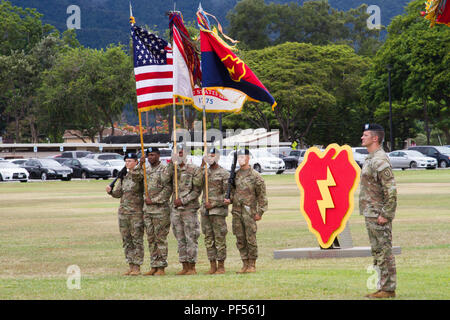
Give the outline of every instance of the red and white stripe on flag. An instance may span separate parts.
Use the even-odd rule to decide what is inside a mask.
[[[172,105],[173,99],[173,57],[172,50],[166,47],[167,53],[167,63],[162,65],[152,64],[154,65],[147,65],[134,68],[136,84],[137,102],[139,111],[147,111]]]
[[[133,25],[131,28],[131,33],[133,44],[134,67],[136,86],[138,109],[140,111],[146,111],[164,107],[168,105],[172,104],[173,94],[173,54],[172,49],[166,41],[141,27]]]
[[[191,82],[191,75],[187,66],[186,55],[184,47],[182,41],[181,36],[177,28],[174,25],[173,30],[173,56],[174,78],[174,87],[173,93],[175,97],[183,99],[186,104],[192,104],[193,100],[193,86]]]

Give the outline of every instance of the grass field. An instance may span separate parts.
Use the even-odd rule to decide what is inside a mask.
[[[241,264],[231,229],[231,216],[228,217],[228,256],[225,275],[203,275],[209,268],[202,235],[199,240],[199,258],[196,276],[174,276],[180,268],[177,257],[175,237],[169,232],[169,266],[164,277],[124,277],[119,275],[126,269],[117,220],[118,200],[110,198],[104,191],[106,181],[92,181],[9,183],[0,183],[0,299],[360,299],[370,291],[365,284],[371,275],[366,269],[372,264],[372,258],[325,259],[307,260],[291,259],[273,260],[273,250],[318,246],[299,210],[299,192],[293,175],[265,176],[270,207],[258,225],[259,258],[257,262],[257,274],[235,275]],[[409,170],[395,171],[398,187],[398,208],[393,230],[394,245],[402,247],[402,254],[396,257],[398,278],[397,299],[450,299],[450,170]],[[363,217],[359,216],[357,207],[349,220],[354,246],[369,246]],[[69,265],[77,265],[81,271],[81,290],[69,290],[66,284],[68,276],[66,272]],[[149,257],[146,240],[146,251],[144,271],[148,271]]]

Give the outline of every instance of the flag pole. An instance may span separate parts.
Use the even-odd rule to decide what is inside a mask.
[[[144,146],[143,136],[142,123],[141,111],[139,109],[138,115],[139,113],[139,126],[140,132],[141,148],[142,156],[144,156],[145,155]],[[150,197],[149,196],[148,194],[147,183],[147,179],[146,170],[145,159],[142,163],[142,166],[144,174],[144,186],[146,198]]]
[[[186,129],[186,124],[185,109],[185,102],[183,98],[182,112],[183,122],[183,128]]]
[[[145,155],[144,147],[143,134],[142,125],[142,121],[141,110],[138,110],[139,122],[140,137],[141,143],[141,156]],[[147,179],[145,161],[143,161],[142,165],[144,176],[144,186],[146,198],[148,198]],[[135,23],[135,19],[132,12],[132,8],[131,1],[129,2],[130,16],[130,23],[133,27]]]
[[[173,158],[177,158],[178,154],[177,149],[176,127],[176,115],[175,100],[175,96],[173,96],[173,141],[174,150],[173,148],[174,155],[177,155]],[[174,167],[174,172],[175,192],[175,199],[178,199],[178,177],[177,172],[178,174],[177,167],[177,161],[173,161]]]
[[[206,116],[205,97],[205,90],[206,89],[202,88],[202,94],[203,114],[203,130],[204,150],[204,157],[208,156],[207,155],[207,141],[206,122]],[[208,175],[207,166],[205,163],[205,199],[207,203],[209,201],[208,192]]]
[[[173,123],[173,154],[175,155],[174,159],[178,158],[177,144],[176,129],[176,98],[173,91],[172,95],[173,99],[172,101]],[[175,161],[173,161],[174,169],[174,173],[175,193],[175,200],[178,199],[178,162],[176,159]],[[177,75],[175,74],[177,69],[176,66],[176,61],[173,61],[173,67],[174,65],[173,74],[173,90],[175,90],[175,81]],[[172,43],[172,47],[174,48],[175,47],[174,43]],[[174,53],[174,59],[176,59],[177,54],[176,56]],[[177,4],[174,4],[174,12],[175,10],[175,5]],[[174,25],[173,28],[175,27]]]

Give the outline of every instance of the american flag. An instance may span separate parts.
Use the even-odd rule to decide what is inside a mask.
[[[146,111],[164,107],[172,104],[173,98],[173,55],[171,47],[167,42],[144,29],[137,26],[132,26],[131,31],[131,35],[133,40],[134,56],[134,67],[138,107],[138,111]]]

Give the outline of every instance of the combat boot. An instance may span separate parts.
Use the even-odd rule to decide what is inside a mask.
[[[237,274],[241,274],[246,272],[248,267],[248,261],[250,260],[245,259],[247,260],[242,260],[243,264],[242,268],[241,269],[241,270],[236,272]]]
[[[197,273],[195,267],[196,263],[188,263],[189,267],[188,272],[187,270],[186,275],[196,275]]]
[[[249,259],[248,262],[248,267],[246,271],[244,272],[247,273],[252,273],[256,272],[256,268],[255,266],[256,260],[254,259]]]
[[[123,276],[127,276],[130,275],[131,271],[132,273],[133,268],[133,264],[130,263],[129,266],[129,270],[122,274]]]
[[[380,290],[376,292],[371,294],[366,295],[365,297],[372,298],[393,298],[396,296],[395,291],[386,291]]]
[[[141,274],[140,270],[140,266],[135,264],[134,263],[132,271],[130,272],[130,276],[137,276]]]
[[[154,276],[164,276],[165,274],[164,267],[160,267],[156,269],[158,270],[154,273]]]
[[[143,274],[145,276],[150,276],[154,275],[157,271],[158,269],[156,267],[152,267],[151,270]]]
[[[217,271],[217,267],[216,260],[211,260],[210,263],[210,269],[207,273],[206,271],[206,274],[213,274]]]
[[[177,273],[175,274],[178,275],[185,275],[189,269],[189,263],[187,262],[182,262],[183,269]]]
[[[217,272],[216,270],[215,274],[224,274],[225,272],[224,264],[224,260],[219,260],[218,263]]]

